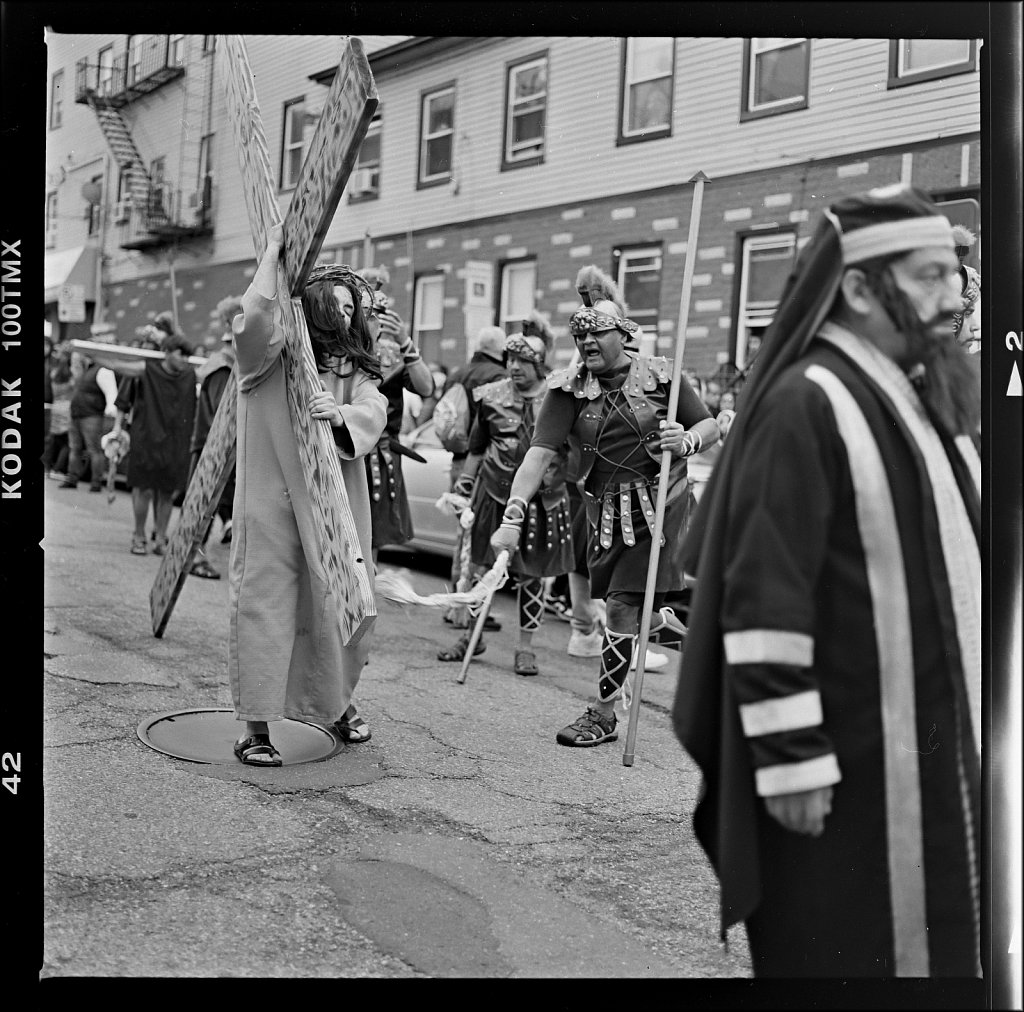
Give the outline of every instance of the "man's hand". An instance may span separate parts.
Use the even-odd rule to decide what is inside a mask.
[[[773,796],[764,798],[767,812],[785,828],[791,831],[819,837],[824,829],[825,818],[831,811],[833,788],[829,786],[806,791]]]
[[[472,496],[475,480],[475,476],[471,475],[462,474],[456,480],[453,485],[453,492],[468,498]]]
[[[283,224],[278,224],[271,227],[268,233],[267,242],[267,252],[273,251],[279,253],[283,245]]]
[[[661,430],[658,450],[662,452],[669,451],[676,457],[684,457],[696,452],[700,442],[698,437],[693,433],[688,431],[681,423],[673,421],[663,421],[658,425]]]
[[[329,421],[333,427],[339,427],[344,424],[344,419],[332,393],[324,390],[312,395],[309,402],[311,416],[315,419],[323,419]]]
[[[377,314],[381,327],[381,334],[396,342],[404,353],[411,349],[412,342],[408,334],[405,325],[397,314],[392,310],[388,309]]]
[[[510,557],[514,555],[518,547],[520,539],[520,531],[513,527],[509,527],[499,526],[490,539],[490,544],[496,555],[504,550],[508,552]]]

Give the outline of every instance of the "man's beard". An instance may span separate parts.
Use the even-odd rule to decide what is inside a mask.
[[[875,290],[887,313],[907,341],[908,351],[903,367],[914,380],[918,395],[933,418],[951,435],[974,434],[980,429],[981,376],[977,356],[970,356],[956,343],[952,328],[952,314],[941,314],[928,321],[922,321],[908,298],[896,284],[889,271],[885,270],[878,278]]]

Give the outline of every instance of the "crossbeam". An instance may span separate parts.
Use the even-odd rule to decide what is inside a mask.
[[[315,520],[319,555],[330,589],[339,605],[343,640],[355,644],[377,613],[370,577],[360,559],[358,532],[351,511],[330,426],[326,420],[314,421],[307,412],[310,394],[321,387],[299,297],[313,267],[379,100],[360,40],[349,37],[314,134],[284,221],[284,246],[279,266],[278,289],[291,297],[279,300],[277,324],[285,330],[285,347],[282,354],[290,414]],[[187,574],[195,549],[203,543],[234,459],[236,396],[224,396],[188,490],[178,524],[150,594],[154,634],[161,636]],[[256,257],[264,255],[270,229],[281,221],[268,149],[245,45],[240,36],[220,36],[217,57],[223,63],[226,93]],[[226,427],[215,445],[214,434],[223,413],[232,413]]]

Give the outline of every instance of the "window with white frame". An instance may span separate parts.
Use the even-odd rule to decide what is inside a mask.
[[[46,231],[46,248],[54,248],[56,244],[57,230],[58,196],[57,191],[50,191],[46,197],[46,217],[45,221]]]
[[[372,119],[358,153],[350,184],[350,199],[357,200],[379,197],[380,187],[382,117],[379,107]]]
[[[755,118],[808,107],[810,40],[805,38],[751,38],[744,40],[744,90],[741,119]]]
[[[521,331],[522,323],[535,307],[536,277],[536,262],[532,260],[508,262],[502,267],[501,276],[500,325],[506,328],[509,333]]]
[[[127,85],[135,84],[141,75],[142,55],[142,49],[143,41],[141,36],[137,35],[133,35],[128,37],[128,44],[127,49],[128,55],[127,78]]]
[[[759,345],[764,332],[774,317],[787,277],[791,271],[796,247],[796,237],[794,232],[780,232],[767,235],[752,235],[741,238],[741,266],[739,284],[735,363],[740,369],[744,366],[754,345]]]
[[[453,155],[455,89],[453,85],[423,94],[421,104],[420,143],[418,186],[447,182],[451,176]]]
[[[63,110],[64,70],[58,70],[52,75],[51,84],[51,98],[49,126],[51,130],[59,128],[62,124]]]
[[[966,39],[918,39],[890,39],[890,54],[888,87],[893,88],[977,70],[977,51],[976,40]]]
[[[667,37],[639,37],[626,39],[624,45],[619,142],[666,136],[671,133],[675,52],[675,39]]]
[[[523,164],[533,164],[542,159],[544,154],[547,95],[547,72],[548,60],[546,54],[511,64],[508,68],[506,86],[505,137],[502,168]]]
[[[443,304],[445,276],[441,274],[420,275],[416,280],[414,298],[414,329],[417,336],[425,332],[441,331],[443,324]]]
[[[100,200],[94,203],[90,202],[87,203],[86,219],[88,223],[88,235],[91,237],[99,234],[100,229],[103,204],[103,174],[92,176],[90,181],[93,186],[97,188],[96,192],[100,193]]]
[[[284,104],[284,117],[282,143],[280,189],[291,189],[296,185],[319,114],[314,115],[304,96],[289,101]]]
[[[626,304],[628,317],[649,333],[656,333],[660,310],[660,292],[662,276],[662,251],[659,245],[654,247],[617,248],[612,252],[616,259],[616,277],[619,290]]]
[[[176,34],[170,36],[168,58],[168,66],[175,67],[183,66],[185,55],[185,34]]]
[[[113,94],[114,60],[114,48],[112,44],[101,49],[98,55],[98,68],[97,89],[98,95],[105,96]]]

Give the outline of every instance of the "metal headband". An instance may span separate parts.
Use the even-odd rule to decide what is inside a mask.
[[[543,364],[545,360],[545,353],[532,347],[523,335],[516,334],[507,337],[505,348],[506,353],[536,364]]]
[[[577,310],[572,316],[569,323],[570,334],[574,337],[579,337],[591,332],[599,332],[612,329],[616,329],[628,335],[639,331],[639,326],[633,321],[599,312],[588,306]]]

